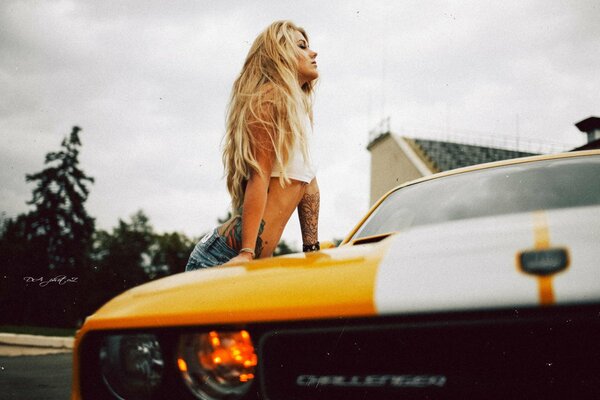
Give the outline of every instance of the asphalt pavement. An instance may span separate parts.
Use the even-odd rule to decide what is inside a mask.
[[[73,338],[49,337],[0,333],[0,400],[69,400],[72,378],[72,358]]]
[[[0,400],[69,400],[72,378],[72,355],[70,351],[57,354],[18,356],[0,356]]]

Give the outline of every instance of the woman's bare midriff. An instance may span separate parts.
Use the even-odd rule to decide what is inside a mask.
[[[280,239],[286,224],[301,200],[306,188],[306,183],[301,181],[293,180],[282,188],[278,177],[271,177],[269,184],[269,188],[266,207],[262,218],[263,224],[262,232],[257,239],[257,250],[260,250],[260,254],[257,253],[257,258],[261,258],[268,257],[272,255]],[[219,234],[226,237],[227,244],[238,252],[241,247],[241,216],[235,216],[221,225],[218,229]]]

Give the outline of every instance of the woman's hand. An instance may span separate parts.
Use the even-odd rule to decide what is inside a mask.
[[[241,252],[236,256],[223,265],[227,265],[245,263],[253,260],[252,254],[247,252]]]

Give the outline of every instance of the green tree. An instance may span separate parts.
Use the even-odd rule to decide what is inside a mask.
[[[273,256],[277,256],[294,253],[298,252],[299,251],[295,249],[290,246],[286,241],[282,239],[278,244],[273,254]]]
[[[95,278],[94,298],[92,302],[96,308],[116,295],[128,289],[150,280],[147,273],[151,265],[151,247],[155,240],[155,234],[147,216],[141,210],[131,216],[129,223],[119,219],[117,227],[113,228],[112,232],[98,231],[95,236],[92,260],[94,266]]]
[[[27,204],[34,205],[34,210],[28,216],[30,220],[29,228],[32,236],[42,239],[46,249],[48,269],[63,272],[74,272],[85,267],[89,248],[94,230],[94,219],[87,214],[84,204],[89,194],[87,184],[95,182],[93,178],[86,175],[78,166],[79,162],[78,158],[81,145],[79,137],[80,127],[74,126],[69,136],[62,141],[61,151],[48,153],[45,162],[48,166],[40,172],[30,175],[26,175],[26,181],[36,183],[32,198]]]
[[[81,145],[79,137],[80,128],[75,126],[67,137],[62,140],[60,151],[48,153],[45,158],[45,168],[40,172],[26,176],[26,181],[36,185],[32,192],[32,199],[27,203],[33,206],[33,210],[17,217],[4,224],[2,237],[0,244],[2,277],[11,284],[4,304],[8,309],[8,316],[13,322],[43,324],[50,326],[74,326],[77,320],[82,318],[81,304],[87,289],[84,284],[90,275],[88,254],[94,229],[94,219],[87,214],[84,204],[89,194],[88,185],[94,181],[79,168],[79,152]],[[63,286],[54,284],[41,288],[39,283],[23,282],[27,279],[49,279],[63,276],[74,277],[79,283]],[[13,307],[16,301],[19,307]]]
[[[150,279],[154,279],[168,275],[177,273],[184,272],[187,261],[195,245],[195,242],[183,234],[175,232],[156,235],[154,244],[152,247],[152,262],[148,274]]]
[[[38,239],[35,243],[28,235],[28,217],[24,213],[12,219],[4,220],[0,245],[0,323],[7,324],[22,324],[28,321],[38,322],[39,317],[35,299],[40,293],[24,284],[24,278],[38,274],[46,261],[45,250]]]

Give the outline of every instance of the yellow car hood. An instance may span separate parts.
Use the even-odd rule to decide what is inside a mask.
[[[287,319],[300,319],[348,316],[366,316],[374,314],[373,297],[374,282],[378,263],[385,251],[385,242],[376,245],[350,246],[313,253],[297,254],[254,261],[243,265],[223,266],[183,273],[138,286],[114,298],[86,320],[85,329],[110,329],[186,325],[254,322]]]
[[[349,245],[319,252],[258,260],[246,264],[218,267],[179,274],[136,287],[111,300],[86,321],[84,330],[215,324],[232,324],[250,322],[386,315],[500,308],[548,306],[560,304],[576,304],[600,301],[600,282],[597,278],[599,252],[597,244],[600,237],[600,205],[485,217],[417,227],[395,234],[375,244]],[[530,254],[528,266],[522,265],[521,254]],[[553,262],[551,254],[561,254],[565,257]],[[533,265],[544,273],[526,271]],[[558,270],[551,265],[559,261]]]

